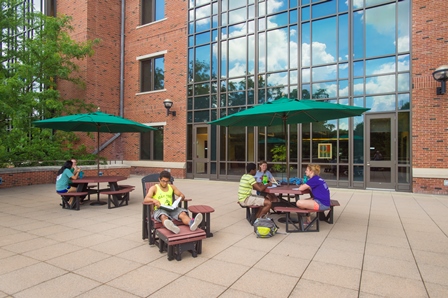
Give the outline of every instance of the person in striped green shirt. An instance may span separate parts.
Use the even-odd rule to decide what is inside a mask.
[[[268,213],[272,205],[272,201],[276,201],[278,200],[275,196],[271,197],[267,193],[265,197],[259,196],[251,194],[253,189],[260,192],[264,192],[268,186],[272,185],[271,181],[265,185],[256,182],[254,176],[256,172],[256,165],[253,163],[248,163],[246,169],[246,174],[243,175],[240,180],[238,192],[238,199],[239,203],[243,206],[260,206],[263,208],[259,208],[255,218],[259,218],[263,216]]]

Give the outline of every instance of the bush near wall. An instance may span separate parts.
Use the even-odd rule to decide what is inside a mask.
[[[50,166],[45,167],[31,167],[9,168],[0,169],[0,177],[3,181],[0,185],[0,189],[21,186],[44,184],[54,184],[58,171],[61,167]],[[100,169],[104,176],[124,176],[128,178],[131,173],[131,167],[123,165],[102,165]],[[97,165],[93,166],[81,166],[85,176],[97,176]]]

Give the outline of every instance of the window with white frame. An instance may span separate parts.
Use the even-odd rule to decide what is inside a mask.
[[[142,0],[141,4],[141,10],[142,14],[141,17],[142,21],[141,23],[142,25],[157,21],[163,19],[165,16],[164,10],[165,0]]]
[[[163,161],[163,140],[164,126],[151,126],[157,129],[156,131],[152,131],[143,133],[141,133],[140,152],[140,160],[158,160]]]
[[[153,57],[146,59],[140,60],[141,66],[141,92],[153,91],[158,90],[164,90],[164,63],[165,59],[164,56],[156,56],[158,57]]]

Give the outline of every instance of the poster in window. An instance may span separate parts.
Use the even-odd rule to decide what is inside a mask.
[[[330,143],[319,143],[318,146],[318,158],[321,159],[332,159],[332,144]]]

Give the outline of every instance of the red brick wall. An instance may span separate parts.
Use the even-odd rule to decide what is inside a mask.
[[[186,102],[187,42],[187,0],[175,0],[165,1],[165,20],[140,27],[140,0],[126,0],[125,41],[124,106],[124,117],[143,123],[156,122],[166,122],[164,129],[164,161],[186,162]],[[81,76],[86,80],[87,84],[85,91],[66,83],[60,83],[59,88],[64,96],[76,96],[101,107],[102,111],[114,114],[119,114],[120,60],[120,27],[121,1],[92,0],[88,1],[72,0],[58,0],[57,12],[72,16],[75,30],[70,36],[80,42],[88,39],[101,38],[101,43],[95,50],[95,55],[79,63]],[[140,67],[136,57],[166,50],[168,51],[165,57],[165,90],[157,92],[138,95],[140,86]],[[140,152],[140,134],[125,133],[102,151],[101,155],[113,160],[139,160]],[[172,99],[174,103],[172,110],[177,111],[177,117],[167,116],[162,101],[168,98]],[[93,151],[96,147],[96,139],[86,138],[84,133],[80,133],[82,140]],[[113,135],[100,134],[101,145]],[[160,169],[153,169],[156,173]],[[182,169],[178,173],[185,173]]]
[[[447,135],[448,121],[446,112],[448,108],[448,94],[442,95],[436,95],[436,88],[441,84],[433,79],[432,74],[437,67],[448,64],[448,24],[446,17],[445,9],[440,9],[447,4],[445,0],[430,1],[426,0],[414,0],[412,6],[412,82],[413,86],[412,97],[412,155],[414,168],[427,168],[448,169]],[[419,193],[448,194],[448,188],[443,186],[443,179],[435,179],[413,178],[413,192]]]
[[[6,169],[2,169],[0,172],[0,176],[3,180],[0,185],[0,189],[12,187],[21,186],[44,184],[51,184],[55,183],[57,174],[59,168],[53,167],[35,167],[31,168],[22,168],[10,170]],[[131,172],[131,167],[125,167],[121,168],[117,166],[116,168],[102,169],[100,170],[104,176],[122,176],[129,177]],[[83,169],[84,175],[87,176],[97,176],[97,168],[93,169]]]

